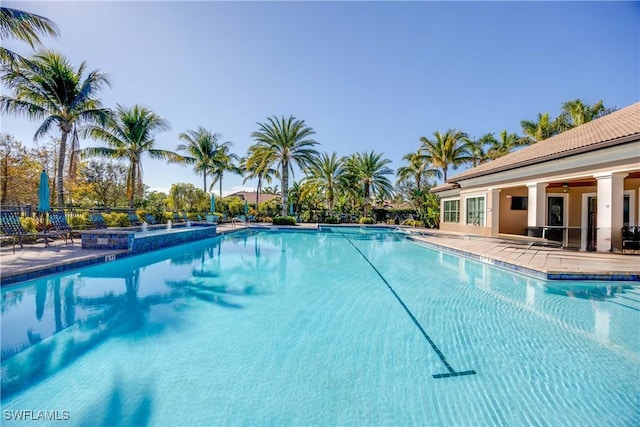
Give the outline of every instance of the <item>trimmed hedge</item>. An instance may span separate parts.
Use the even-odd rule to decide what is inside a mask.
[[[273,218],[273,225],[295,225],[296,221],[295,217],[287,216],[277,216]]]
[[[334,216],[330,216],[332,217],[327,217],[324,221],[325,223],[330,224],[338,224],[340,219]]]
[[[360,224],[375,224],[375,222],[374,218],[370,217],[361,217],[359,221]]]

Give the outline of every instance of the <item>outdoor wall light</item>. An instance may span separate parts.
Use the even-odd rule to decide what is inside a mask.
[[[564,183],[562,184],[563,190],[563,192],[566,193],[569,191],[569,185],[568,183]]]

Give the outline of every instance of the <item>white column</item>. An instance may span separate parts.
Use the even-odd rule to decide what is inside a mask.
[[[623,203],[624,179],[629,173],[605,173],[603,174],[594,175],[597,181],[597,242],[596,251],[601,252],[617,251],[621,250],[621,230],[623,223]]]
[[[486,226],[490,228],[490,232],[492,237],[497,237],[499,233],[499,225],[500,195],[501,189],[490,189],[487,193],[486,220]]]
[[[545,225],[546,195],[546,191],[547,183],[528,183],[526,185],[528,189],[528,227],[540,227]]]

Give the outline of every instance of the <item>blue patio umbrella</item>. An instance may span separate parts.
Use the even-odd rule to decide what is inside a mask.
[[[210,209],[211,213],[214,213],[215,211],[215,197],[213,193],[211,193],[211,202]]]
[[[245,215],[248,214],[249,210],[248,202],[245,199],[244,207],[244,211]]]
[[[45,170],[43,170],[40,176],[39,193],[39,199],[37,211],[43,214],[43,218],[45,237],[45,245],[48,246],[46,234],[47,227],[46,226],[47,218],[45,214],[51,210],[50,201],[49,179]]]
[[[50,211],[51,207],[50,206],[50,200],[49,179],[47,174],[45,170],[43,170],[40,176],[39,191],[39,195],[38,212],[44,213]]]

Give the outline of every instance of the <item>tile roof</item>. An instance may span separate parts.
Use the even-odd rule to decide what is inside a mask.
[[[256,196],[256,192],[239,191],[224,197],[225,198],[234,197],[238,197],[243,200],[245,200],[250,204],[255,204]],[[259,203],[281,197],[279,195],[261,192],[259,196]]]
[[[640,140],[640,102],[638,102],[597,119],[527,147],[463,172],[449,179],[449,184],[474,177],[482,176],[527,165],[539,163],[580,153],[592,151],[612,145],[629,142],[629,138],[636,140]],[[441,191],[440,186],[433,189]]]

